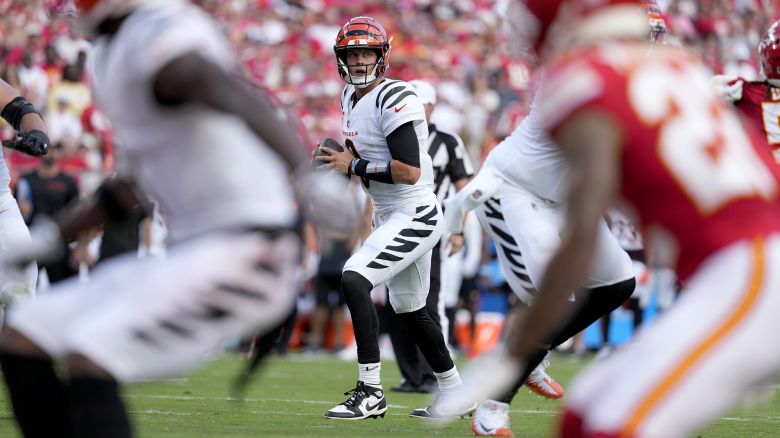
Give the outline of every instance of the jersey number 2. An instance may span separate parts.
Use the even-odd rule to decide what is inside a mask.
[[[644,122],[650,125],[658,125],[658,152],[660,159],[675,178],[702,215],[711,215],[737,198],[752,197],[772,198],[778,190],[774,178],[754,149],[752,143],[736,115],[723,109],[706,87],[706,73],[693,66],[685,66],[674,69],[656,64],[639,68],[632,76],[630,87],[630,99],[635,110]]]

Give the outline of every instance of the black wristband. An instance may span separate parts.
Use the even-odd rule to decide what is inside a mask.
[[[5,106],[0,115],[17,131],[21,130],[21,121],[25,114],[32,113],[38,113],[32,104],[27,101],[24,97],[20,96],[15,98]]]
[[[391,168],[390,161],[386,162],[386,163],[372,162],[360,158],[354,165],[353,173],[358,176],[366,178],[375,181],[387,184],[394,184],[391,175]]]

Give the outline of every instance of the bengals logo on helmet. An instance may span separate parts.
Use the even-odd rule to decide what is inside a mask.
[[[337,59],[337,66],[340,77],[347,83],[362,87],[369,85],[384,75],[389,67],[389,57],[392,38],[388,38],[387,33],[380,23],[370,17],[361,16],[350,19],[340,30],[337,35],[335,44],[333,48]],[[352,49],[370,49],[376,51],[377,59],[367,76],[353,77],[349,70],[351,66],[347,64],[347,52]]]

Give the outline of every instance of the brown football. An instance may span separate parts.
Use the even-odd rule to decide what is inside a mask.
[[[326,163],[315,159],[317,157],[327,155],[319,148],[327,148],[332,149],[338,152],[344,151],[343,146],[336,140],[330,137],[326,137],[321,140],[314,154],[314,159],[312,163],[313,167],[317,168]]]

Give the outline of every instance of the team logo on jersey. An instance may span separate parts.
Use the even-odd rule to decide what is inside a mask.
[[[354,137],[359,135],[358,131],[342,131],[343,136],[348,137]]]
[[[472,193],[471,197],[476,200],[477,200],[482,197],[482,193],[480,190],[476,190]]]
[[[775,101],[780,100],[780,88],[774,87],[770,87],[771,93],[771,97],[773,101]]]

